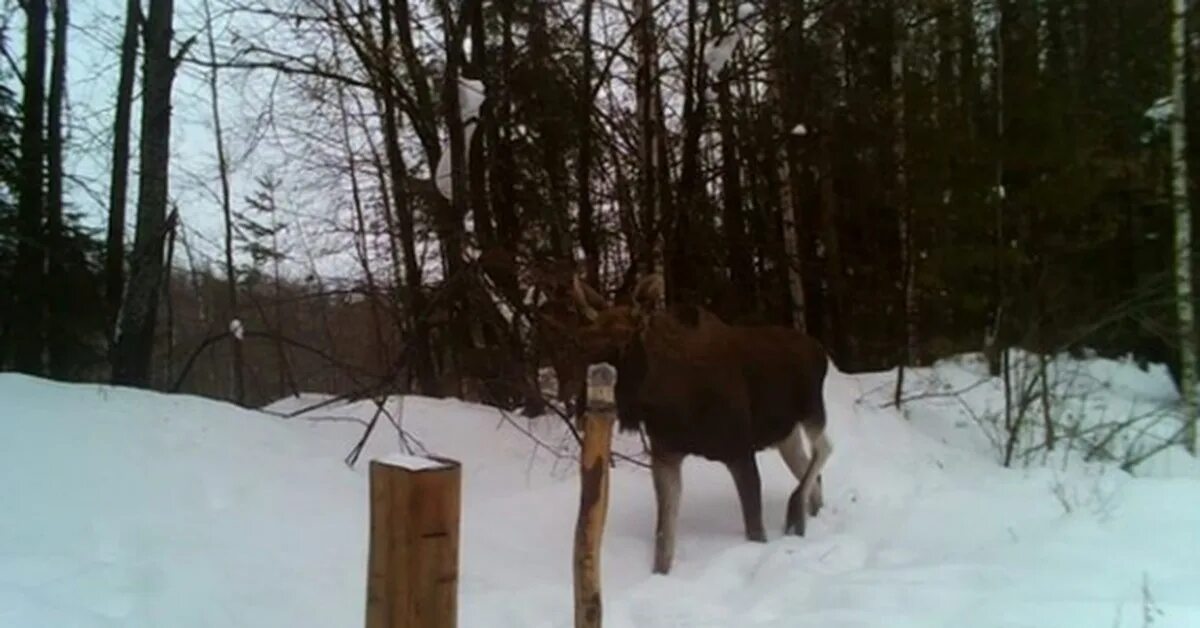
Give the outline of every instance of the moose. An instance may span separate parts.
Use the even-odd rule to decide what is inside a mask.
[[[713,313],[694,304],[657,308],[663,296],[663,278],[655,273],[637,281],[630,304],[613,305],[576,275],[571,293],[585,322],[577,331],[576,342],[581,361],[612,364],[618,373],[615,389],[619,428],[623,431],[645,429],[649,442],[657,515],[653,572],[667,575],[673,563],[677,518],[682,489],[681,466],[685,456],[694,455],[725,464],[732,477],[740,502],[746,537],[751,542],[765,542],[760,476],[756,460],[757,451],[774,446],[799,483],[787,503],[784,534],[804,536],[807,516],[816,516],[822,506],[821,471],[833,450],[826,429],[823,387],[828,365],[827,353],[818,341],[796,330],[780,326],[745,326],[728,324]],[[804,448],[801,429],[813,448],[811,458]]]

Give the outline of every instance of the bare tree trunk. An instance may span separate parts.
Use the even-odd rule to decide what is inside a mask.
[[[790,303],[789,312],[793,328],[803,331],[807,328],[804,288],[802,279],[800,251],[794,187],[795,179],[792,167],[792,153],[791,149],[792,129],[786,113],[788,109],[786,101],[788,92],[787,57],[784,42],[783,17],[778,0],[768,2],[767,18],[771,26],[771,40],[775,52],[771,63],[772,73],[770,90],[772,95],[771,111],[772,137],[776,145],[775,164],[778,169],[779,185],[779,203],[782,219],[784,253],[787,270],[787,284]]]
[[[391,276],[394,290],[399,291],[404,281],[400,250],[400,237],[396,224],[397,218],[392,211],[392,205],[387,183],[387,170],[381,157],[372,133],[365,121],[366,115],[361,98],[354,94],[355,110],[360,121],[360,129],[364,132],[367,145],[378,182],[381,200],[380,212],[388,234],[387,242],[391,265]],[[344,134],[343,139],[351,168],[352,184],[356,181],[356,162],[355,149],[350,143],[349,134]],[[384,105],[376,94],[375,103],[377,110],[381,110]],[[339,102],[343,101],[343,95],[339,95]]]
[[[841,208],[835,185],[837,176],[834,157],[834,140],[836,108],[842,87],[835,67],[837,55],[842,44],[838,36],[839,25],[835,22],[816,25],[818,45],[826,57],[820,66],[817,108],[818,131],[816,160],[818,168],[817,190],[821,236],[819,253],[824,262],[824,328],[834,356],[848,362],[852,358],[847,333],[850,324],[845,320],[846,281],[838,218]],[[823,21],[831,20],[831,15]]]
[[[23,118],[20,141],[21,152],[18,209],[18,246],[16,266],[16,289],[14,313],[15,367],[17,371],[39,376],[43,368],[43,323],[44,302],[42,298],[44,254],[44,145],[43,136],[47,8],[45,0],[28,0],[24,5],[26,20],[26,37],[24,91],[22,101]]]
[[[125,229],[133,90],[138,43],[139,23],[141,19],[140,0],[127,0],[126,21],[121,45],[120,68],[117,91],[113,149],[105,259],[105,283],[110,327],[114,324],[123,299]]]
[[[1181,369],[1181,386],[1184,403],[1186,427],[1185,444],[1194,456],[1200,448],[1200,435],[1197,428],[1198,416],[1196,389],[1200,376],[1197,372],[1197,333],[1194,306],[1191,248],[1191,211],[1188,195],[1188,186],[1186,108],[1186,96],[1187,4],[1185,0],[1173,0],[1171,39],[1173,57],[1172,90],[1171,147],[1173,171],[1172,200],[1175,222],[1175,284]]]
[[[894,179],[892,193],[894,206],[897,213],[900,250],[901,278],[900,296],[903,325],[903,354],[899,362],[897,383],[893,398],[897,406],[901,405],[905,367],[914,365],[917,358],[917,306],[915,296],[915,264],[913,246],[912,206],[908,191],[907,168],[907,143],[905,87],[906,60],[905,55],[906,47],[903,18],[894,4],[892,8],[893,32],[893,49],[891,57],[893,153]]]
[[[734,107],[730,91],[730,77],[717,77],[715,81],[718,109],[721,161],[722,224],[726,241],[726,261],[739,314],[753,301],[755,281],[751,246],[747,239],[744,211],[739,143],[735,128]],[[710,0],[709,10],[714,16],[714,27],[720,32],[720,0]]]
[[[568,196],[566,187],[567,173],[562,137],[565,126],[559,119],[564,117],[549,98],[542,96],[534,99],[538,106],[534,114],[538,129],[542,167],[545,173],[549,202],[545,210],[545,218],[550,232],[550,248],[558,260],[570,259],[572,251],[569,223]],[[546,12],[550,0],[529,0],[530,26],[528,53],[531,65],[549,74],[554,63]]]
[[[993,198],[995,206],[994,225],[993,311],[991,323],[985,333],[984,354],[988,357],[989,371],[994,375],[1001,366],[1000,354],[1008,349],[1002,332],[1006,294],[1005,285],[1005,265],[1003,261],[1005,250],[1004,214],[1006,191],[1004,184],[1005,122],[1005,45],[1004,34],[1006,11],[1004,1],[1002,0],[995,29],[996,69],[994,82],[996,94],[996,147]]]
[[[413,346],[407,357],[413,364],[422,394],[434,394],[436,387],[426,316],[426,300],[422,287],[422,277],[416,251],[414,218],[406,184],[407,176],[399,139],[399,123],[395,93],[392,87],[393,77],[390,66],[381,71],[385,148],[391,182],[392,197],[401,236],[405,270],[406,294],[406,313],[410,320],[408,341]],[[382,43],[385,59],[392,59],[392,41],[391,6],[389,0],[381,0],[381,15]],[[397,16],[397,23],[403,22],[407,25],[407,3],[401,0],[398,6],[405,12],[404,20]]]
[[[443,23],[443,43],[447,53],[447,62],[444,71],[441,100],[449,144],[451,171],[451,197],[443,215],[436,221],[441,224],[438,233],[446,265],[444,272],[445,280],[459,278],[464,268],[464,219],[467,213],[469,190],[467,175],[467,158],[466,133],[459,95],[460,69],[463,65],[461,36],[457,26],[450,0],[441,0]],[[451,375],[458,396],[462,394],[462,379],[466,374],[466,355],[474,345],[470,324],[464,311],[467,303],[468,283],[459,283],[465,287],[449,300],[450,340],[448,350],[454,362],[454,369],[444,370],[443,375]]]
[[[176,228],[171,228],[167,235],[166,256],[167,277],[164,282],[163,293],[165,300],[165,313],[166,317],[165,326],[165,358],[162,370],[164,375],[164,381],[173,381],[172,373],[175,345],[175,312],[170,269],[173,267],[173,262],[177,232]]]
[[[177,63],[171,55],[173,0],[151,0],[145,26],[145,61],[142,116],[137,226],[129,282],[118,323],[118,333],[113,353],[113,380],[115,384],[148,387],[151,383],[152,359],[158,302],[163,269],[163,243],[167,218],[171,91]]]
[[[347,160],[347,169],[351,186],[351,199],[355,217],[355,240],[360,263],[367,286],[370,316],[372,323],[374,340],[376,347],[377,373],[385,373],[390,360],[387,353],[387,345],[383,338],[382,325],[378,302],[381,297],[370,262],[370,250],[365,215],[359,181],[357,159],[351,143],[349,129],[350,123],[343,86],[337,85],[337,92],[341,129],[341,137]],[[395,260],[396,251],[393,245],[392,253]],[[384,211],[385,217],[390,213]],[[392,224],[388,219],[387,224]]]
[[[699,200],[705,194],[700,169],[700,140],[704,127],[706,110],[704,99],[708,73],[705,65],[701,60],[704,26],[699,16],[698,0],[687,0],[687,42],[684,62],[683,145],[681,157],[681,169],[676,210],[669,213],[668,231],[665,235],[667,243],[668,294],[671,301],[694,302],[699,301],[696,267],[701,262],[694,253],[700,253],[690,243],[693,238],[692,218],[702,210]]]
[[[657,50],[655,33],[654,4],[651,0],[637,0],[635,11],[635,29],[634,38],[638,62],[636,72],[636,112],[639,130],[638,163],[638,196],[640,208],[641,250],[637,256],[644,270],[657,271],[662,270],[658,253],[658,237],[660,216],[658,209],[658,198],[661,193],[659,177],[660,171],[657,162],[660,153],[658,149],[660,126],[655,95],[657,80]]]
[[[233,260],[233,223],[228,162],[226,158],[220,112],[218,85],[218,70],[210,2],[205,0],[203,4],[205,19],[205,32],[210,60],[212,64],[209,75],[209,84],[214,130],[215,149],[217,154],[225,237],[224,248],[227,289],[227,304],[230,322],[238,317],[237,275]],[[245,387],[243,346],[240,338],[235,338],[232,343],[231,379],[233,391],[233,400],[240,405],[245,402]]]
[[[69,17],[68,0],[55,0],[53,11],[54,28],[48,103],[47,147],[46,247],[48,262],[48,280],[45,285],[47,298],[46,308],[48,363],[50,376],[57,379],[67,379],[71,365],[67,307],[71,297],[66,292],[65,261],[64,210],[63,187],[64,180],[62,119],[66,84],[67,38]]]
[[[490,250],[495,244],[495,228],[487,192],[488,181],[487,154],[493,148],[486,140],[486,133],[475,133],[476,139],[469,142],[465,149],[469,155],[468,163],[477,165],[468,169],[471,214],[473,218],[473,224],[481,250]],[[483,2],[476,2],[468,5],[471,35],[471,45],[470,58],[466,66],[472,77],[486,83],[483,78],[490,76],[487,55],[487,46]],[[484,111],[479,111],[479,118],[476,122],[476,128],[483,126]]]
[[[508,260],[514,260],[519,246],[520,234],[517,216],[515,195],[517,175],[512,146],[512,116],[511,73],[515,57],[515,46],[513,34],[513,0],[498,0],[501,32],[501,43],[497,72],[498,93],[492,95],[491,99],[494,122],[488,130],[494,153],[491,162],[491,190],[498,241]],[[520,298],[515,264],[499,274],[498,283],[512,298]]]
[[[583,0],[583,31],[581,35],[582,52],[581,75],[578,96],[579,105],[578,121],[580,138],[579,153],[577,164],[577,177],[579,188],[579,238],[585,256],[586,274],[589,285],[599,285],[599,256],[595,228],[591,188],[592,144],[592,67],[594,60],[592,41],[592,27],[594,0]]]

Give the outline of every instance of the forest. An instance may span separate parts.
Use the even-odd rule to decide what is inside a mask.
[[[64,0],[7,0],[0,11],[0,325],[0,369],[76,382],[102,382],[207,396],[253,407],[302,391],[358,398],[400,393],[457,397],[536,414],[544,408],[538,371],[571,362],[571,279],[577,275],[619,301],[644,274],[663,273],[667,302],[703,305],[728,322],[790,325],[819,339],[839,369],[852,373],[922,366],[950,356],[978,352],[1008,381],[1012,348],[1048,360],[1067,352],[1166,363],[1196,422],[1195,223],[1189,203],[1200,179],[1200,93],[1197,17],[1169,0],[226,0],[128,0],[102,9]],[[75,83],[71,63],[98,58],[107,70],[102,92]]]

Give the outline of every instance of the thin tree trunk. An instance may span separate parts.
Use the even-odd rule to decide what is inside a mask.
[[[142,114],[137,227],[128,288],[122,306],[113,358],[113,380],[115,384],[147,387],[151,384],[152,362],[158,302],[163,269],[163,245],[168,199],[168,166],[170,159],[171,91],[177,63],[171,55],[173,0],[151,0],[145,26],[145,60]]]
[[[513,33],[513,0],[498,0],[501,32],[501,42],[497,73],[497,92],[491,99],[494,122],[488,130],[494,152],[491,164],[491,189],[498,241],[512,265],[499,274],[498,285],[512,298],[520,298],[515,261],[520,238],[515,195],[517,178],[512,145],[512,117],[511,72],[515,56],[515,47]]]
[[[167,235],[166,256],[167,277],[164,282],[163,291],[165,302],[166,327],[165,332],[165,358],[163,367],[164,381],[173,382],[172,371],[175,346],[175,311],[170,270],[173,266],[173,261],[177,232],[176,228],[171,228]]]
[[[401,235],[405,270],[406,294],[406,313],[409,318],[409,336],[406,340],[412,344],[413,349],[409,354],[422,394],[435,394],[436,386],[427,322],[426,301],[422,286],[422,278],[416,251],[413,209],[407,194],[407,176],[400,145],[398,116],[395,92],[392,88],[393,77],[390,66],[381,71],[385,149],[392,186],[392,198]],[[392,37],[389,0],[381,0],[381,14],[382,43],[385,59],[391,59]],[[406,10],[408,5],[401,0],[400,6]]]
[[[700,58],[702,54],[703,24],[699,16],[698,0],[687,0],[687,42],[684,66],[683,141],[681,175],[678,188],[678,211],[670,212],[670,230],[667,234],[668,295],[672,301],[693,302],[698,301],[696,267],[702,261],[695,255],[701,252],[691,243],[693,239],[692,216],[703,209],[699,200],[705,191],[700,171],[700,141],[704,126],[706,110],[704,98],[708,72]]]
[[[783,240],[791,323],[794,328],[803,331],[807,328],[804,290],[802,277],[797,215],[795,204],[795,179],[792,167],[792,153],[790,149],[792,134],[791,122],[786,114],[788,88],[787,59],[784,34],[782,26],[783,17],[778,0],[768,2],[767,17],[772,29],[771,38],[775,52],[771,64],[772,71],[770,91],[772,95],[771,111],[772,139],[777,147],[774,158],[779,180],[779,205],[782,218]]]
[[[53,11],[54,27],[48,105],[47,138],[47,163],[46,236],[48,265],[48,280],[45,285],[48,299],[46,306],[48,363],[50,376],[57,379],[67,379],[71,364],[67,311],[70,295],[66,293],[67,282],[65,264],[67,252],[65,248],[63,184],[64,180],[62,119],[66,84],[67,44],[69,16],[68,0],[55,0]]]
[[[580,243],[584,252],[588,285],[599,286],[599,261],[598,244],[596,238],[591,190],[592,144],[592,126],[591,117],[593,106],[591,94],[592,86],[592,67],[594,60],[592,41],[592,27],[594,0],[583,0],[583,31],[581,35],[582,54],[580,83],[578,89],[578,122],[580,138],[579,153],[577,163],[577,179],[579,187],[579,233]]]
[[[347,158],[347,169],[351,186],[351,198],[355,219],[355,241],[360,263],[367,286],[369,312],[372,323],[372,331],[377,361],[377,372],[383,374],[388,366],[387,346],[384,341],[378,300],[382,296],[378,289],[370,262],[370,248],[368,244],[368,234],[358,176],[357,159],[351,145],[349,130],[350,125],[343,87],[338,85],[337,92],[341,129],[341,137]]]
[[[233,259],[233,220],[231,204],[231,188],[220,114],[220,105],[218,87],[218,68],[210,2],[205,0],[203,4],[205,16],[205,32],[210,60],[212,64],[209,74],[209,85],[214,131],[215,148],[217,154],[225,239],[224,243],[225,269],[227,288],[227,304],[230,322],[238,317],[237,275]],[[245,402],[245,387],[243,346],[240,338],[233,338],[232,349],[231,378],[234,402],[240,405]]]
[[[14,324],[15,367],[17,371],[40,376],[43,368],[43,319],[44,305],[42,297],[44,253],[44,145],[43,136],[47,8],[45,0],[28,0],[24,5],[26,20],[26,37],[24,90],[21,109],[23,116],[20,141],[21,152],[18,209],[18,247],[15,271],[16,277]]]
[[[127,0],[126,21],[121,45],[120,66],[116,102],[105,260],[105,282],[110,328],[114,324],[123,299],[125,246],[125,226],[133,92],[138,44],[139,23],[141,19],[140,0]]]
[[[374,139],[374,134],[365,122],[366,116],[361,99],[356,95],[354,97],[355,109],[360,120],[360,128],[364,134],[367,147],[370,153],[378,183],[381,200],[380,205],[380,212],[388,234],[387,242],[391,265],[393,289],[399,291],[404,282],[398,230],[396,225],[397,217],[392,214],[392,205],[387,183],[387,170]],[[356,178],[354,157],[355,151],[348,134],[343,137],[344,147],[351,160],[352,183]],[[384,106],[376,94],[375,104],[378,111]]]
[[[744,309],[753,301],[755,278],[753,266],[752,251],[747,240],[743,201],[739,144],[735,128],[734,107],[730,91],[730,77],[716,77],[715,88],[717,96],[720,142],[722,187],[722,222],[726,243],[726,262],[738,314],[745,314]],[[714,15],[714,28],[720,33],[720,0],[710,0],[709,11]]]
[[[823,258],[825,290],[823,323],[834,355],[842,360],[852,363],[847,335],[849,324],[845,319],[846,280],[838,218],[841,208],[835,185],[837,175],[834,158],[834,137],[836,122],[836,108],[841,87],[835,67],[837,55],[841,44],[838,37],[838,25],[828,23],[816,25],[819,48],[828,59],[820,65],[818,93],[821,97],[816,101],[818,125],[817,152],[818,179],[817,186],[819,219],[821,224],[821,254]]]
[[[557,260],[570,260],[572,251],[566,186],[567,174],[562,138],[565,127],[560,121],[562,114],[557,108],[558,103],[553,102],[545,94],[534,98],[536,109],[533,114],[537,124],[542,165],[545,176],[549,202],[545,209],[545,220],[549,228],[550,248]],[[541,72],[549,74],[552,70],[554,63],[546,12],[548,0],[529,0],[530,26],[528,53],[531,64]]]
[[[469,190],[466,169],[466,136],[459,95],[460,71],[462,65],[461,42],[455,22],[450,0],[442,0],[443,32],[443,43],[447,51],[447,63],[443,79],[441,103],[448,136],[451,168],[451,198],[440,221],[439,238],[446,263],[443,280],[458,278],[464,267],[464,218],[467,212]],[[443,371],[443,375],[451,374],[458,390],[456,394],[461,394],[461,383],[464,376],[466,353],[474,344],[464,309],[467,302],[465,289],[449,300],[450,330],[449,354],[454,361],[454,369]]]
[[[1200,448],[1200,435],[1197,428],[1198,416],[1196,389],[1198,381],[1196,348],[1197,334],[1194,306],[1191,249],[1191,212],[1188,195],[1188,178],[1185,111],[1187,30],[1187,0],[1173,0],[1171,39],[1173,57],[1172,90],[1171,147],[1173,171],[1172,200],[1175,219],[1175,283],[1181,374],[1181,386],[1184,403],[1186,428],[1185,444],[1194,456]]]
[[[636,21],[634,38],[638,62],[636,70],[636,113],[639,131],[638,158],[638,196],[640,213],[639,218],[642,240],[639,253],[635,257],[646,270],[656,271],[660,269],[657,252],[658,212],[658,178],[659,170],[657,166],[659,124],[655,114],[656,102],[654,89],[657,73],[657,62],[654,21],[654,3],[650,0],[638,0],[636,4]]]
[[[476,132],[465,148],[469,157],[467,163],[476,165],[467,169],[470,194],[470,209],[479,246],[481,251],[490,251],[495,244],[495,228],[488,196],[487,166],[488,154],[494,148],[486,141],[487,137],[485,133]],[[490,75],[486,56],[487,50],[483,2],[475,2],[468,7],[470,21],[471,39],[471,52],[469,62],[466,66],[472,77],[481,80]],[[480,110],[476,123],[477,132],[484,124],[484,111]]]
[[[996,68],[994,83],[996,92],[996,107],[995,128],[996,132],[993,194],[994,208],[993,313],[990,327],[985,333],[984,353],[988,356],[989,370],[993,374],[1001,367],[999,355],[1006,350],[1006,339],[1002,331],[1005,299],[1005,243],[1004,214],[1006,191],[1004,183],[1005,127],[1005,41],[1004,34],[1006,11],[1006,4],[1002,1],[995,30]]]
[[[901,405],[905,367],[914,365],[917,358],[917,345],[915,283],[915,264],[913,246],[912,206],[908,191],[907,168],[907,145],[905,83],[906,61],[905,57],[904,24],[898,9],[893,5],[892,9],[893,31],[893,49],[891,57],[893,154],[894,183],[892,191],[894,207],[897,213],[900,250],[901,278],[900,296],[903,326],[903,354],[899,364],[894,400],[897,406]]]

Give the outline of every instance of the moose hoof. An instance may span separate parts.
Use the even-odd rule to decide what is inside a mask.
[[[760,530],[748,531],[746,536],[748,541],[753,542],[762,543],[766,543],[767,541],[765,530],[759,529]]]
[[[805,536],[806,526],[806,522],[805,518],[801,516],[787,522],[785,526],[784,533],[786,535],[803,537]]]
[[[669,574],[671,567],[669,563],[663,563],[656,560],[652,570],[653,573],[659,575],[665,575]]]
[[[819,513],[823,506],[823,480],[819,477],[809,496],[808,503],[808,508],[810,516],[815,516]]]

